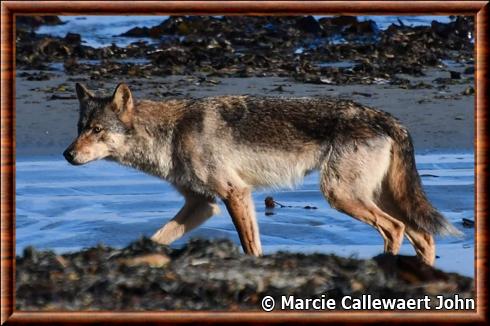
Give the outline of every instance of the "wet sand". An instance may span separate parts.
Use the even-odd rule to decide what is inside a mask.
[[[349,99],[390,112],[407,126],[413,136],[416,153],[437,152],[451,152],[472,151],[474,144],[474,95],[461,95],[467,87],[473,86],[472,80],[464,79],[453,85],[445,85],[445,89],[439,89],[437,84],[433,82],[436,78],[449,78],[449,70],[462,71],[462,67],[428,69],[424,77],[409,77],[414,83],[423,82],[431,88],[405,89],[387,84],[373,85],[321,85],[300,83],[288,78],[271,77],[227,78],[211,78],[201,82],[194,76],[175,76],[146,79],[130,78],[111,82],[93,81],[84,76],[69,76],[60,71],[46,72],[52,77],[48,80],[38,81],[30,81],[23,77],[16,77],[16,153],[21,156],[32,155],[61,155],[62,150],[76,137],[76,125],[78,117],[78,102],[75,96],[74,86],[76,81],[86,83],[91,89],[111,93],[118,82],[124,81],[130,86],[136,99],[148,99],[161,100],[174,97],[198,97],[237,94],[246,94],[280,96],[317,96],[326,95]],[[21,75],[24,71],[17,71],[17,75]],[[27,71],[30,75],[37,71]]]

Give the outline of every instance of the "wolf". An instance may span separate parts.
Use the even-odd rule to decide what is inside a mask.
[[[77,137],[62,154],[70,164],[78,165],[101,159],[107,159],[142,171],[170,182],[185,197],[185,204],[175,216],[152,236],[152,240],[168,245],[218,212],[217,198],[222,200],[235,226],[245,253],[260,256],[262,252],[258,226],[251,194],[256,187],[294,187],[311,171],[320,170],[320,191],[332,207],[375,228],[384,240],[385,253],[397,254],[406,235],[422,262],[433,266],[435,257],[434,234],[461,235],[431,204],[424,193],[414,159],[414,150],[410,134],[400,122],[388,113],[350,101],[328,97],[292,98],[257,96],[220,96],[197,99],[170,99],[162,101],[135,100],[128,86],[123,83],[119,84],[111,96],[97,96],[83,85],[76,83],[76,92],[80,106]]]

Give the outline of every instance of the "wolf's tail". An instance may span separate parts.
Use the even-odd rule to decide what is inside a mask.
[[[415,229],[421,229],[431,234],[451,235],[462,236],[463,234],[448,221],[434,208],[428,200],[422,187],[420,177],[417,171],[415,161],[414,151],[411,137],[405,128],[397,124],[392,130],[393,134],[391,135],[394,140],[393,146],[392,159],[388,173],[389,190],[390,189],[399,209],[407,220],[405,222]]]

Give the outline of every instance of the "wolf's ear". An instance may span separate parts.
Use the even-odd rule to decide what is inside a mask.
[[[114,112],[118,115],[119,118],[129,129],[132,125],[133,111],[134,107],[132,95],[130,90],[128,86],[124,83],[120,83],[116,88],[112,98],[113,108]]]
[[[79,83],[76,83],[76,90],[77,96],[79,101],[82,102],[86,101],[86,100],[94,97],[94,94],[90,91],[83,85]]]

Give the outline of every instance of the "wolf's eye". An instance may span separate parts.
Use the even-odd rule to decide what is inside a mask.
[[[102,130],[103,129],[97,126],[93,128],[93,132],[96,133],[100,133]]]

